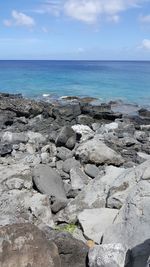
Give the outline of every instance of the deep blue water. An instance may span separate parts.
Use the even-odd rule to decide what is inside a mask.
[[[69,95],[84,96],[91,96],[100,98],[104,101],[117,99],[121,99],[125,101],[138,103],[144,105],[150,105],[150,62],[124,61],[0,61],[0,92],[21,93],[26,97],[36,97],[41,96],[44,94],[51,94],[59,96]]]

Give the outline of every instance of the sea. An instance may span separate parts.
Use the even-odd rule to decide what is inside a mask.
[[[87,96],[99,98],[103,102],[107,102],[111,100],[121,100],[125,102],[138,104],[142,106],[150,106],[150,61],[74,61],[32,60],[0,60],[0,92],[17,93],[21,93],[24,97],[33,98],[59,98],[63,96],[76,96],[85,97]]]

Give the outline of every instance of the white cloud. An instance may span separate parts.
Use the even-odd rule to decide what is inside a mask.
[[[134,8],[138,6],[146,0],[66,0],[65,4],[64,5],[64,10],[67,15],[75,19],[88,23],[95,23],[100,16],[110,16],[110,18],[113,18],[114,22],[117,22],[119,18],[118,14],[123,11],[127,10],[129,8]]]
[[[120,16],[118,15],[113,15],[108,17],[108,21],[116,23],[118,23],[120,19]]]
[[[139,16],[141,17],[139,18],[142,23],[150,23],[150,14],[143,16],[144,15]]]
[[[3,19],[3,24],[7,27],[11,27],[12,25],[12,21],[11,20],[5,19],[4,21]]]
[[[150,39],[145,39],[142,41],[142,45],[139,47],[145,49],[146,50],[150,50]]]
[[[9,27],[14,25],[18,26],[22,26],[31,27],[35,26],[35,22],[33,18],[21,12],[19,12],[15,10],[13,10],[11,14],[12,15],[12,19],[8,20],[4,20],[3,23],[5,26]]]

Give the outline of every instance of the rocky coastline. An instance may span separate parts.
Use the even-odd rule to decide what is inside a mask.
[[[50,103],[23,98],[21,95],[15,95],[0,93],[0,100],[0,224],[0,267],[110,267],[147,267],[150,263],[150,157],[150,110],[128,105],[120,102],[98,103],[96,99],[88,98],[68,97],[63,100]]]

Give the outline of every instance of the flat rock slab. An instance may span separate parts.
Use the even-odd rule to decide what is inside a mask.
[[[53,196],[57,198],[58,199],[65,199],[66,197],[63,182],[59,174],[53,169],[47,165],[41,165],[40,164],[34,168],[33,175],[33,180],[36,186],[40,192],[49,196]]]
[[[85,236],[90,239],[94,241],[99,244],[104,233],[107,227],[111,226],[115,218],[118,213],[118,211],[114,209],[102,208],[98,209],[98,208],[96,209],[86,209],[78,215],[78,219],[83,229],[84,233]]]
[[[61,265],[57,247],[52,241],[48,241],[43,233],[38,228],[31,224],[27,223],[28,224],[17,224],[1,227],[0,232],[0,267],[23,267],[27,266],[38,267],[60,267]]]

